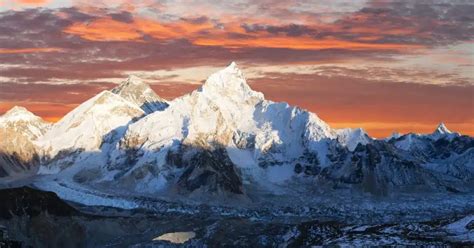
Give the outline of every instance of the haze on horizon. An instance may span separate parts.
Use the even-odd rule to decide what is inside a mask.
[[[163,98],[172,99],[196,89],[210,74],[222,68],[232,61],[236,61],[244,72],[252,88],[264,93],[268,99],[287,102],[313,111],[334,127],[362,127],[375,137],[389,136],[393,131],[431,133],[439,122],[445,122],[449,129],[474,136],[474,2],[466,0],[446,1],[436,0],[412,1],[316,1],[305,0],[294,3],[278,0],[240,0],[229,2],[206,0],[143,1],[109,0],[99,4],[81,0],[0,0],[0,115],[15,105],[21,105],[49,121],[56,121],[76,106],[104,89],[109,89],[130,75],[137,75],[153,86],[154,90]]]

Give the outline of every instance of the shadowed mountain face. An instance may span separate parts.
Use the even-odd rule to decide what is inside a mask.
[[[33,148],[28,148],[33,150],[33,153],[25,153],[19,154],[15,152],[11,153],[5,152],[0,152],[0,178],[14,177],[16,174],[20,178],[23,176],[34,173],[34,170],[37,169],[40,163],[40,157],[35,153]]]
[[[188,161],[181,160],[185,163],[180,165],[185,167],[185,169],[178,181],[178,185],[184,190],[190,192],[197,190],[204,192],[215,193],[224,193],[243,194],[242,181],[235,166],[230,159],[225,149],[221,148],[220,149],[210,150],[197,149]],[[185,154],[173,153],[173,156],[182,156]]]

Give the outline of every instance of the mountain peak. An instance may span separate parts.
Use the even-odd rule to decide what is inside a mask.
[[[150,87],[147,83],[146,83],[140,78],[131,74],[128,78],[119,85],[111,90],[109,91],[122,97],[127,100],[137,105],[141,108],[147,113],[151,113],[157,111],[165,109],[168,105],[167,101],[158,96]]]
[[[127,77],[127,79],[122,82],[117,86],[109,91],[113,92],[112,93],[120,95],[120,93],[124,92],[125,91],[132,91],[130,90],[137,91],[134,93],[144,93],[138,91],[144,91],[148,89],[149,85],[145,83],[142,79],[137,76],[133,75],[131,75]]]
[[[135,75],[129,75],[125,82],[131,84],[145,84],[141,78]]]
[[[456,132],[452,132],[446,127],[444,123],[441,122],[433,133],[427,136],[435,140],[442,138],[446,138],[451,139],[460,135],[460,134]]]
[[[33,140],[44,134],[45,131],[50,127],[50,123],[46,122],[40,117],[35,115],[29,111],[25,108],[20,106],[15,106],[7,112],[2,116],[0,116],[0,137],[2,132],[7,133],[11,138],[19,135],[28,140]],[[16,141],[16,139],[11,139],[10,141],[6,140],[2,140],[5,142],[9,142]],[[11,144],[7,146],[15,146],[19,144]],[[0,141],[0,148],[2,145]]]
[[[15,106],[13,107],[4,114],[6,115],[10,115],[20,113],[27,113],[32,114],[32,113],[28,111],[25,107],[19,106]]]
[[[234,61],[232,61],[227,67],[227,68],[238,69],[237,67],[237,63]]]
[[[442,121],[438,126],[434,132],[435,133],[444,134],[448,134],[452,133],[446,126]]]
[[[202,87],[200,91],[213,97],[220,97],[224,96],[229,97],[235,100],[245,100],[250,98],[254,98],[258,99],[263,100],[264,98],[263,94],[259,92],[253,91],[248,84],[246,80],[242,71],[238,68],[236,63],[232,62],[225,68],[211,75],[206,81]]]
[[[241,78],[245,79],[243,73],[238,67],[236,62],[232,61],[227,67],[220,71],[223,73],[229,74],[233,74],[238,77]]]
[[[3,115],[2,118],[8,120],[12,121],[23,120],[37,120],[42,121],[42,119],[29,111],[25,108],[20,106],[15,106],[12,108]]]

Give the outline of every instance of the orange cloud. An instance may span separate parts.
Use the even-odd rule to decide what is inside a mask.
[[[162,40],[187,39],[194,44],[201,46],[216,46],[232,48],[262,47],[267,48],[285,48],[301,50],[342,49],[354,50],[369,49],[390,50],[413,49],[424,48],[420,45],[388,43],[379,43],[361,42],[365,39],[358,41],[349,41],[333,38],[316,39],[307,35],[299,36],[291,36],[276,34],[270,34],[262,32],[248,33],[241,27],[240,23],[233,22],[225,24],[223,28],[216,28],[215,25],[207,21],[199,23],[183,21],[179,21],[171,23],[163,23],[148,19],[136,19],[130,23],[126,23],[114,20],[110,18],[101,18],[88,23],[76,23],[68,27],[64,32],[71,34],[77,35],[84,39],[96,41],[143,41],[143,35],[148,35],[154,38]],[[232,34],[242,35],[244,38],[233,38]],[[371,41],[372,36],[365,41]]]
[[[116,21],[110,18],[101,18],[89,23],[76,23],[70,26],[63,31],[69,34],[77,35],[84,39],[95,41],[141,41],[142,34],[132,24]]]
[[[210,22],[196,23],[183,21],[179,21],[171,23],[161,23],[150,19],[138,18],[131,23],[120,22],[107,17],[108,18],[101,18],[88,23],[75,23],[64,30],[65,33],[77,35],[84,39],[95,41],[143,41],[143,35],[148,35],[154,38],[164,40],[169,40],[183,38],[191,38],[201,31],[210,30],[214,27]]]
[[[307,37],[254,37],[247,39],[238,39],[222,38],[218,39],[208,38],[199,38],[193,41],[193,44],[205,46],[222,46],[232,48],[260,47],[271,48],[286,48],[298,50],[310,50],[333,49],[362,50],[360,49],[374,49],[387,50],[416,49],[422,48],[424,47],[419,45],[399,44],[388,44],[366,43],[346,41],[334,39],[327,39],[319,40]]]
[[[0,48],[0,54],[14,54],[29,53],[33,53],[52,52],[60,52],[64,50],[60,48],[16,48],[12,49],[8,48]]]
[[[157,39],[168,39],[191,38],[199,34],[199,32],[204,31],[211,31],[215,26],[211,23],[206,21],[201,23],[195,23],[184,21],[179,21],[171,23],[162,23],[148,19],[136,19],[134,22],[134,26],[140,31]]]
[[[18,0],[16,1],[20,4],[29,5],[42,5],[47,3],[51,0]]]

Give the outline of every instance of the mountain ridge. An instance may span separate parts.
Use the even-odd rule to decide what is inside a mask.
[[[467,190],[474,177],[474,171],[471,167],[474,142],[471,137],[453,133],[442,123],[431,135],[406,134],[381,140],[372,138],[362,129],[333,129],[315,114],[301,108],[266,100],[263,94],[252,90],[235,62],[211,75],[199,89],[166,103],[166,108],[144,111],[141,95],[149,95],[150,88],[135,78],[130,78],[113,90],[102,92],[80,105],[55,124],[36,142],[42,149],[39,175],[57,182],[54,187],[43,181],[37,184],[50,190],[67,190],[55,187],[81,188],[106,192],[117,191],[136,194],[172,196],[176,191],[180,195],[192,197],[227,195],[251,195],[253,191],[267,191],[273,194],[290,194],[292,187],[319,187],[331,190],[342,186],[354,188],[358,191],[384,195],[415,185],[430,191],[452,191],[461,192]],[[135,83],[140,86],[130,91],[125,89]],[[132,97],[122,92],[133,92]]]

